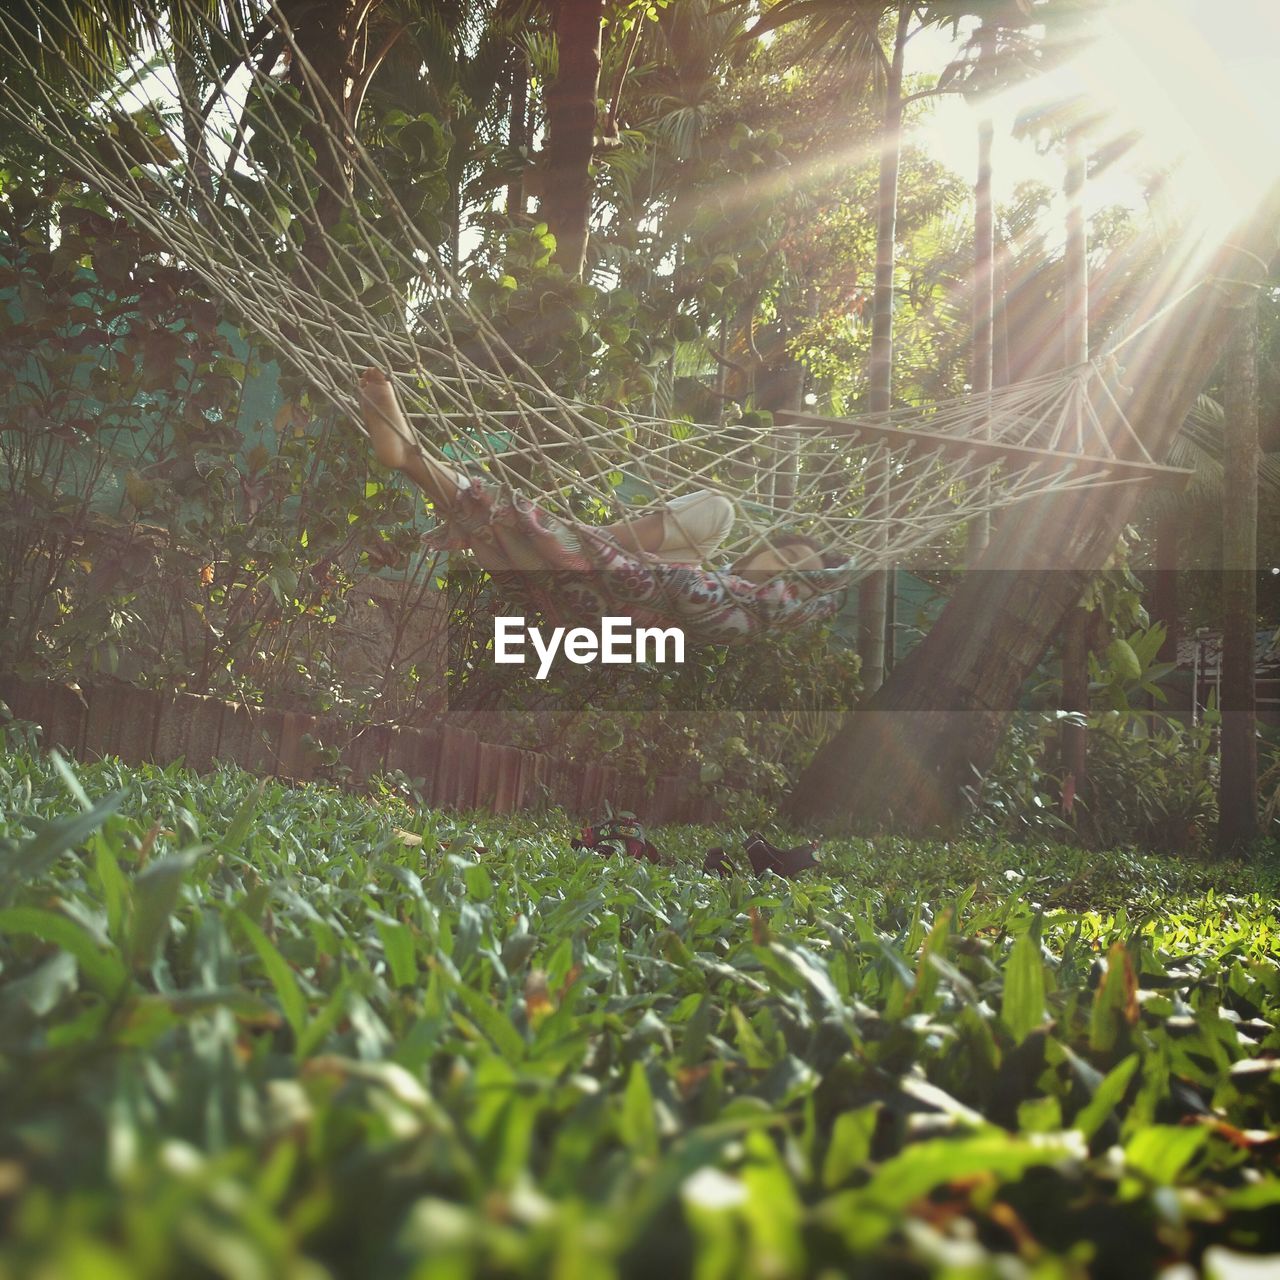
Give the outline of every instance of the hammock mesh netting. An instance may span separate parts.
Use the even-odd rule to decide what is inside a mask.
[[[0,31],[8,48],[0,85],[0,123],[161,244],[174,263],[195,274],[230,322],[308,378],[313,393],[362,428],[356,381],[366,367],[388,371],[424,450],[519,489],[548,511],[569,514],[568,496],[595,498],[602,514],[618,515],[618,483],[625,473],[639,491],[660,499],[707,487],[733,496],[739,516],[725,553],[758,544],[786,526],[846,555],[859,573],[908,561],[975,516],[1065,489],[1167,478],[1125,421],[1109,371],[1094,363],[985,393],[859,419],[831,420],[798,413],[766,430],[731,429],[586,403],[555,393],[473,304],[388,182],[375,154],[341,126],[341,113],[305,57],[284,14],[274,6],[250,15],[176,0],[137,12],[135,32],[80,31],[67,20],[70,9],[36,3],[0,9]],[[199,90],[173,69],[181,54],[200,69]],[[316,162],[327,148],[341,163]]]

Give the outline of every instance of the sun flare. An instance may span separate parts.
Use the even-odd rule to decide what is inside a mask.
[[[1061,77],[1074,82],[1103,117],[1101,142],[1132,132],[1137,138],[1133,163],[1165,177],[1161,197],[1188,232],[1219,240],[1255,208],[1280,175],[1280,7],[1271,0],[1237,0],[1227,9],[1209,0],[1129,0],[1105,15],[1097,40],[1062,70]]]

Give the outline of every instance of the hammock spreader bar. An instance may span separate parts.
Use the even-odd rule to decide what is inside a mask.
[[[1007,461],[1021,468],[1037,467],[1072,471],[1079,474],[1108,474],[1117,480],[1142,482],[1179,492],[1185,490],[1194,473],[1187,469],[1136,460],[1112,458],[955,436],[895,425],[829,418],[796,412],[776,416],[774,427],[842,437],[863,437],[882,440],[902,448],[916,447],[923,452],[939,452],[950,457],[969,457],[994,464]]]

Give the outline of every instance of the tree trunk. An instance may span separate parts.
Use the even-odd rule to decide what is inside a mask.
[[[1224,393],[1223,630],[1221,704],[1222,713],[1218,845],[1221,854],[1240,850],[1258,836],[1255,664],[1259,425],[1257,295],[1234,318],[1224,373]]]
[[[1060,493],[1010,510],[979,566],[988,571],[969,574],[922,644],[898,667],[892,680],[826,744],[800,779],[787,808],[799,820],[838,820],[919,830],[953,827],[967,810],[966,800],[993,757],[1025,681],[1083,593],[1091,574],[1104,567],[1141,491],[1131,487]],[[1241,231],[1206,270],[1217,283],[1188,294],[1187,280],[1158,279],[1128,327],[1133,336],[1123,349],[1127,378],[1136,387],[1126,415],[1155,457],[1160,458],[1220,358],[1225,345],[1224,316],[1259,278],[1276,250],[1280,213],[1280,187],[1253,223]],[[1103,423],[1115,411],[1098,404]]]
[[[175,38],[173,49],[174,70],[186,155],[186,180],[189,198],[197,221],[207,221],[213,208],[215,194],[206,141],[206,125],[202,111],[202,98],[207,84],[197,60],[195,46],[202,36],[199,24],[193,24],[180,40]]]
[[[756,371],[756,400],[759,407],[784,420],[790,412],[802,411],[805,391],[805,369],[789,349],[790,335],[785,315],[779,315],[777,339],[766,349],[764,362]],[[770,491],[767,497],[775,508],[784,509],[792,505],[796,493],[798,457],[796,435],[784,427],[775,425],[771,434]]]
[[[1179,636],[1179,603],[1178,580],[1181,521],[1177,511],[1166,511],[1158,517],[1155,535],[1155,574],[1151,614],[1153,622],[1162,624],[1165,629],[1165,638],[1158,655],[1160,662],[1176,662]]]
[[[872,414],[887,413],[892,408],[894,287],[896,262],[896,224],[903,110],[902,92],[906,45],[915,5],[900,5],[888,77],[882,126],[878,200],[876,267],[867,407]],[[858,611],[862,685],[867,696],[878,690],[884,678],[885,632],[889,575],[886,568],[869,573],[860,584]],[[888,461],[882,458],[873,464],[868,480],[870,494],[865,511],[868,520],[883,531],[887,515]]]
[[[995,249],[993,270],[994,276],[993,384],[997,387],[1009,386],[1011,380],[1008,295],[1009,291],[1009,267],[1010,247],[1002,242],[998,242]]]
[[[351,202],[354,164],[354,129],[363,87],[368,20],[380,0],[335,0],[319,6],[300,0],[284,8],[300,58],[293,57],[290,78],[300,88],[303,104],[310,117],[301,132],[315,154],[313,171],[304,176],[316,182],[316,196],[307,222],[303,253],[307,261],[319,269],[327,268],[332,258],[327,235]]]
[[[1089,712],[1089,611],[1079,606],[1069,612],[1062,633],[1061,657],[1062,673],[1061,709],[1086,719]],[[1061,770],[1063,777],[1063,811],[1069,812],[1077,795],[1084,789],[1087,773],[1088,732],[1086,723],[1063,722],[1061,729],[1059,745]]]
[[[1067,139],[1067,163],[1064,193],[1068,204],[1065,252],[1065,365],[1071,368],[1089,360],[1089,285],[1087,228],[1084,199],[1087,171],[1087,158],[1082,130],[1073,128]],[[1087,719],[1088,709],[1089,612],[1079,606],[1070,612],[1063,630],[1061,709]],[[1060,761],[1063,777],[1062,803],[1064,811],[1073,808],[1075,794],[1085,785],[1088,744],[1088,725],[1078,720],[1064,721],[1060,732]],[[1078,405],[1077,414],[1084,413],[1084,405]]]
[[[604,0],[555,0],[554,21],[558,52],[557,76],[546,92],[547,141],[545,156],[545,181],[540,213],[557,242],[555,259],[568,276],[579,276],[584,266],[592,198],[591,166],[597,119],[597,100],[602,53],[601,36]]]
[[[528,123],[528,77],[527,54],[523,48],[517,48],[513,54],[511,98],[508,128],[508,144],[513,152],[522,151],[527,155],[529,142]],[[508,219],[515,219],[525,214],[525,194],[523,174],[512,179],[507,188],[506,211]]]
[[[994,216],[992,182],[993,121],[989,112],[983,115],[978,127],[978,161],[975,190],[974,258],[972,308],[972,349],[970,382],[975,398],[989,394],[993,385],[994,361],[995,282],[994,257]],[[972,562],[989,544],[991,525],[990,512],[984,509],[970,520],[967,532],[968,561]],[[989,64],[996,52],[997,28],[985,21],[977,34],[979,65]],[[982,438],[990,438],[990,422],[975,425],[975,430]],[[989,479],[980,482],[984,490],[989,488]]]

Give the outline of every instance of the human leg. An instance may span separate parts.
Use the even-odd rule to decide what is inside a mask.
[[[602,527],[600,531],[610,537],[625,550],[646,554],[670,563],[695,565],[703,563],[728,535],[735,519],[734,505],[722,495],[706,490],[701,490],[672,499],[661,507],[633,518]]]
[[[434,500],[448,505],[455,501],[459,492],[469,487],[466,478],[446,465],[431,458],[423,451],[402,412],[393,385],[379,369],[367,369],[360,378],[359,395],[363,420],[376,456],[382,464],[405,474]]]
[[[707,490],[700,490],[671,500],[663,511],[663,535],[654,553],[658,558],[674,563],[702,564],[706,561],[731,532],[736,515],[733,503],[723,495]]]
[[[665,507],[601,527],[599,531],[610,538],[626,551],[647,554],[655,554],[662,543],[665,531]]]

